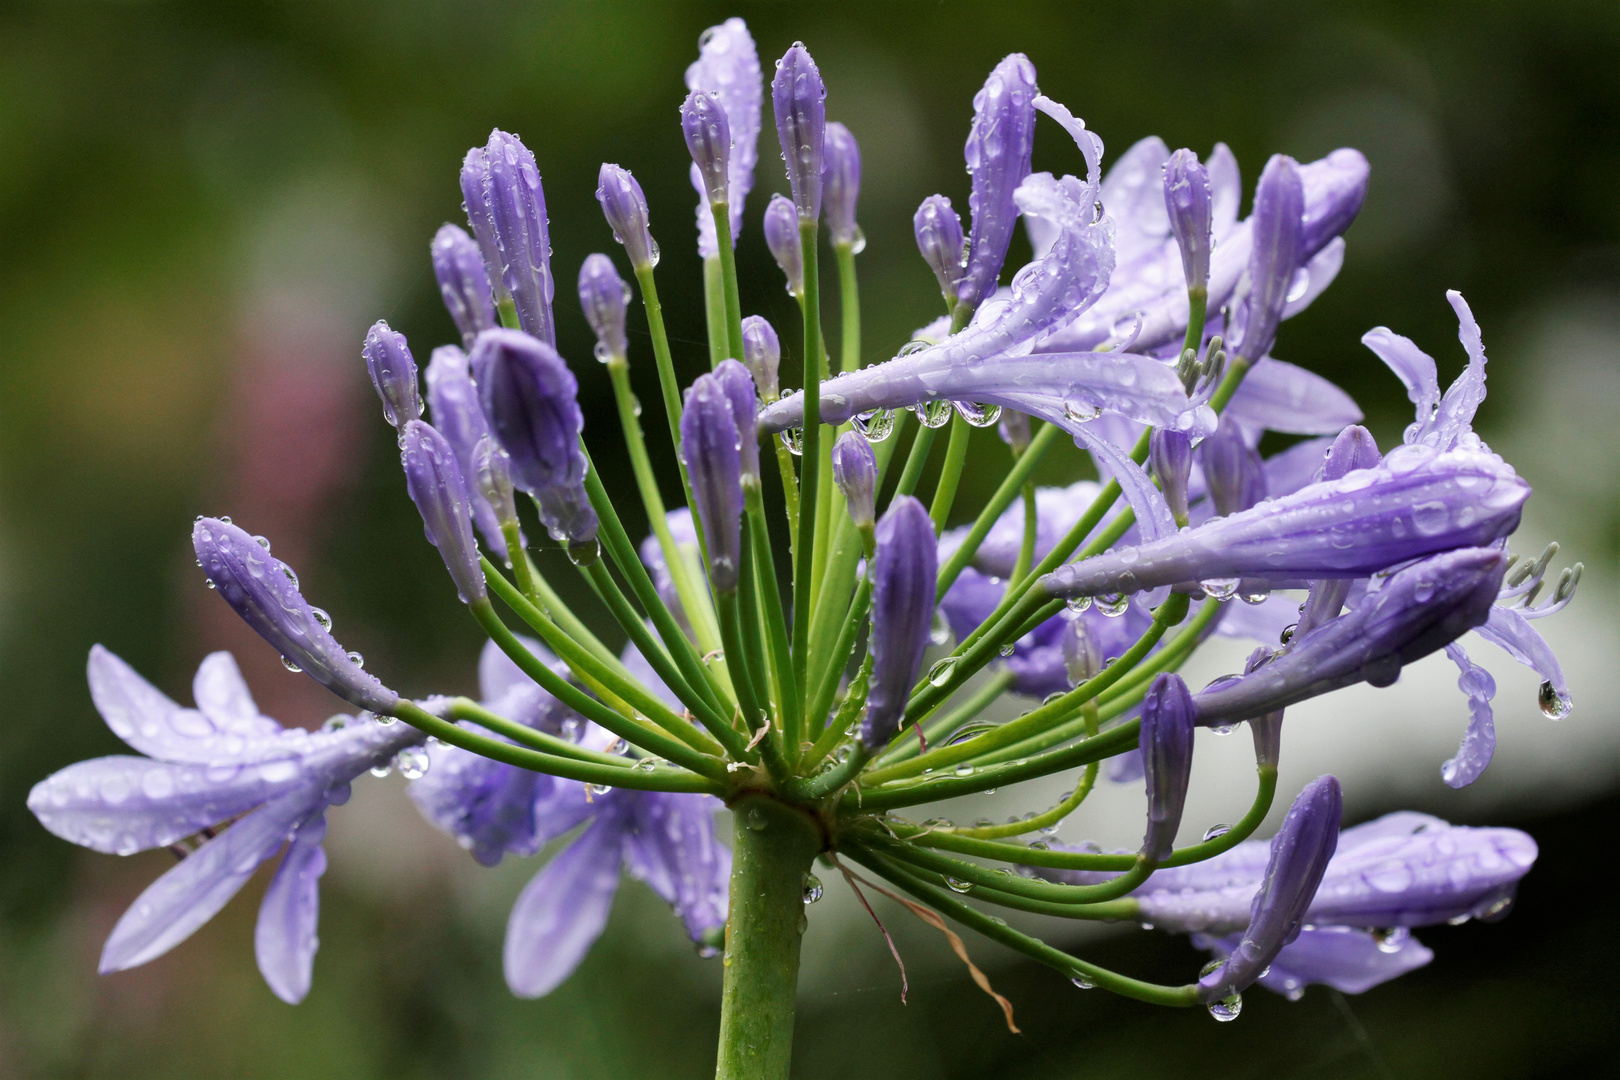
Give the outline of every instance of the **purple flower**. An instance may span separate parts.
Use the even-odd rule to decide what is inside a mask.
[[[318,733],[286,728],[259,713],[230,653],[213,653],[201,663],[194,682],[196,709],[182,708],[145,681],[124,662],[99,645],[92,648],[87,668],[92,698],[113,733],[147,757],[113,756],[81,762],[56,773],[31,789],[27,805],[53,834],[95,850],[123,855],[164,846],[174,847],[182,860],[145,890],[116,925],[102,953],[102,973],[136,967],[166,953],[202,926],[236,894],[259,867],[287,845],[286,854],[262,901],[255,938],[258,967],[281,1000],[296,1004],[308,993],[317,943],[318,880],[326,864],[321,845],[327,807],[348,801],[350,780],[422,742],[425,736],[408,726],[335,717]],[[201,836],[195,848],[181,842]]]
[[[747,367],[740,361],[727,358],[715,367],[713,375],[720,385],[730,405],[738,436],[738,448],[742,475],[757,483],[759,479],[759,455],[757,425],[758,397],[754,381]]]
[[[516,136],[495,129],[483,150],[469,152],[463,171],[462,184],[470,220],[484,254],[491,279],[499,278],[515,306],[520,326],[530,334],[555,347],[555,330],[552,314],[554,286],[550,268],[551,247],[542,184],[534,156]],[[467,192],[470,184],[478,186],[478,201]]]
[[[829,122],[825,132],[825,160],[823,182],[829,237],[834,244],[857,244],[861,233],[856,220],[856,207],[860,188],[861,162],[859,147],[854,137],[842,123]]]
[[[957,283],[965,266],[966,244],[960,220],[947,197],[935,194],[924,199],[913,218],[915,239],[920,253],[934,274],[948,306],[954,306],[957,301]]]
[[[707,547],[710,580],[717,591],[737,589],[741,562],[741,516],[743,509],[741,443],[731,399],[721,379],[712,374],[699,377],[687,391],[681,422],[681,456],[686,465],[696,509]]]
[[[778,373],[780,358],[780,345],[778,336],[770,323],[761,316],[746,316],[742,321],[742,333],[744,352],[743,361],[751,374],[762,399],[767,403],[775,400],[779,395]]]
[[[1189,290],[1206,289],[1208,284],[1213,218],[1212,198],[1208,173],[1193,151],[1183,148],[1174,152],[1165,164],[1163,175],[1163,195],[1170,228],[1180,252],[1186,285]]]
[[[1094,595],[1110,592],[1133,592],[1170,584],[1242,577],[1301,578],[1357,577],[1436,552],[1490,544],[1513,531],[1530,489],[1503,460],[1487,451],[1462,448],[1441,452],[1416,444],[1396,449],[1375,469],[1357,469],[1336,480],[1324,480],[1240,512],[1212,519],[1184,532],[1063,567],[1046,577],[1043,585],[1054,596]]]
[[[519,331],[497,329],[479,335],[470,363],[476,375],[481,405],[492,435],[509,456],[516,485],[535,497],[544,524],[553,538],[574,545],[594,540],[599,523],[583,488],[587,462],[579,443],[584,418],[577,402],[577,381],[551,346]]]
[[[1337,845],[1342,809],[1342,793],[1337,779],[1325,775],[1307,785],[1294,802],[1271,843],[1269,859],[1251,907],[1247,930],[1222,965],[1199,980],[1199,999],[1212,1005],[1224,1001],[1256,981],[1286,945],[1295,940]]]
[[[426,372],[427,396],[432,423],[454,449],[457,463],[469,487],[473,518],[490,549],[504,560],[507,551],[501,523],[515,518],[509,475],[493,489],[487,491],[474,453],[478,443],[488,436],[488,425],[478,401],[477,389],[472,380],[466,354],[457,346],[443,346],[434,350]]]
[[[1154,428],[1150,437],[1149,462],[1163,492],[1169,509],[1178,522],[1186,520],[1188,513],[1188,498],[1187,487],[1192,463],[1193,449],[1191,439],[1183,432],[1159,428]],[[1262,473],[1259,483],[1265,482]],[[1214,437],[1205,440],[1206,444]]]
[[[1171,672],[1157,675],[1150,685],[1142,702],[1139,750],[1144,763],[1148,806],[1146,832],[1141,851],[1146,858],[1158,862],[1169,856],[1180,824],[1189,781],[1193,754],[1194,710],[1192,698],[1181,677]]]
[[[405,421],[417,418],[421,413],[422,407],[417,378],[417,367],[403,335],[390,329],[386,322],[378,321],[368,331],[362,352],[371,380],[383,404],[385,418],[390,425],[399,428]]]
[[[1298,168],[1303,187],[1305,209],[1303,217],[1302,258],[1309,259],[1346,230],[1358,215],[1366,194],[1369,170],[1366,158],[1356,149],[1340,148],[1323,158]]]
[[[490,507],[494,517],[501,526],[516,524],[517,516],[509,455],[495,442],[493,435],[486,434],[479,439],[472,451],[471,487],[474,500],[474,516],[477,521],[478,502],[479,498]],[[498,550],[505,554],[504,542]],[[520,530],[519,537],[521,543],[523,537]]]
[[[1295,275],[1304,261],[1303,218],[1305,210],[1303,184],[1297,162],[1284,155],[1274,155],[1265,167],[1256,190],[1249,269],[1250,292],[1247,307],[1247,322],[1235,354],[1251,361],[1266,355],[1272,346]]]
[[[692,636],[690,623],[669,568],[665,560],[662,546],[656,534],[649,534],[643,541],[639,549],[641,560],[651,576],[654,586],[660,597],[687,635]],[[695,557],[699,549],[696,528],[690,508],[682,507],[666,512],[666,525],[677,548],[689,550]]]
[[[1023,53],[1007,55],[994,69],[974,99],[974,119],[965,148],[966,165],[972,179],[969,207],[972,220],[965,267],[957,287],[959,301],[971,308],[979,305],[995,288],[1008,248],[1018,212],[1013,195],[1030,171],[1035,121],[1036,80],[1034,67]]]
[[[1254,507],[1266,498],[1264,467],[1258,451],[1249,445],[1239,427],[1228,418],[1223,418],[1216,431],[1198,446],[1198,459],[1216,515],[1226,517]]]
[[[852,430],[839,436],[832,450],[832,469],[834,481],[844,496],[850,517],[857,527],[864,530],[872,527],[875,519],[875,499],[877,480],[877,466],[874,452],[864,436]]]
[[[1285,946],[1255,981],[1259,985],[1299,1001],[1307,984],[1320,983],[1354,995],[1427,964],[1433,957],[1433,952],[1404,930],[1305,926],[1293,942]],[[1242,939],[1238,933],[1219,938],[1196,933],[1192,938],[1194,946],[1211,951],[1217,961],[1224,961],[1236,950]]]
[[[629,171],[617,165],[604,163],[599,170],[599,185],[595,193],[616,240],[623,246],[634,270],[639,271],[656,265],[659,257],[658,247],[650,233],[648,206],[640,185]]]
[[[761,122],[763,83],[761,69],[754,43],[743,20],[735,17],[705,31],[700,40],[700,57],[686,71],[685,79],[688,90],[717,94],[729,123],[731,134],[727,195],[732,241],[734,247],[742,229],[744,204],[753,184]],[[718,255],[717,237],[702,175],[694,164],[691,181],[700,194],[697,210],[700,256],[706,259]]]
[[[680,107],[682,133],[702,185],[701,190],[712,204],[725,202],[728,193],[729,166],[732,138],[726,112],[716,92],[692,90]]]
[[[1250,674],[1213,684],[1195,696],[1199,724],[1213,726],[1233,724],[1363,680],[1378,688],[1393,684],[1404,665],[1440,649],[1486,621],[1501,584],[1506,561],[1497,549],[1465,548],[1426,558],[1392,575],[1379,590],[1371,591],[1352,611],[1292,640],[1286,651]]]
[[[267,541],[261,541],[225,520],[206,517],[197,519],[192,534],[194,548],[208,581],[253,630],[276,648],[289,669],[300,670],[342,698],[363,709],[384,714],[392,713],[400,697],[360,667],[357,654],[348,653],[329,633],[330,619],[302,598],[293,569],[271,556]]]
[[[427,539],[439,550],[463,603],[486,600],[486,585],[472,528],[469,491],[453,449],[444,436],[421,420],[409,420],[401,429],[401,457],[409,494],[422,516]]]
[[[578,291],[582,310],[597,339],[597,357],[603,361],[626,356],[628,348],[626,333],[626,310],[630,294],[629,284],[621,279],[610,258],[602,253],[588,255],[581,267],[578,283]]]
[[[780,194],[772,195],[765,212],[763,228],[768,248],[785,275],[788,291],[796,297],[803,293],[805,285],[801,238],[798,227],[798,216],[792,200]]]
[[[498,302],[508,302],[512,299],[502,271],[504,264],[495,230],[494,218],[487,181],[488,165],[484,147],[472,147],[465,156],[459,179],[463,197],[463,206],[486,269],[486,278],[491,286],[494,299]]]
[[[777,64],[771,87],[773,108],[779,141],[799,219],[806,222],[817,221],[821,210],[824,157],[826,89],[817,66],[802,43],[796,42]]]
[[[872,586],[870,646],[873,663],[866,711],[861,730],[861,742],[874,749],[885,745],[894,737],[927,647],[933,611],[937,568],[937,545],[932,521],[922,503],[910,496],[895,497],[876,527],[876,553],[871,565]]]
[[[726,921],[731,852],[716,840],[712,816],[721,804],[707,796],[623,790],[589,793],[581,783],[530,773],[446,745],[433,748],[433,768],[412,786],[412,795],[426,816],[489,866],[506,854],[533,855],[547,842],[584,823],[587,827],[525,886],[509,916],[503,963],[509,987],[520,997],[538,997],[550,992],[572,973],[603,929],[617,889],[621,865],[673,907],[692,939],[706,948]],[[525,677],[490,644],[480,664],[482,695],[491,711],[603,751],[614,743],[613,735],[582,721]],[[675,703],[634,649],[627,651],[624,663],[656,692]],[[535,642],[530,649],[548,663],[555,663]]]
[[[498,326],[489,277],[479,246],[463,229],[447,223],[438,230],[430,246],[433,267],[445,304],[462,337],[464,346],[470,347],[478,332]]]

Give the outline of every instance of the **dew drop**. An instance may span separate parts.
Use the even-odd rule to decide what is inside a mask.
[[[1381,953],[1392,954],[1400,952],[1410,937],[1410,931],[1407,927],[1376,928],[1372,932],[1373,939]]]
[[[779,433],[779,438],[784,446],[795,456],[800,456],[803,452],[803,438],[804,434],[802,428],[788,428]]]
[[[333,625],[333,621],[330,615],[325,610],[318,607],[311,607],[311,614],[315,621],[323,630],[330,631]]]
[[[430,759],[426,751],[419,747],[408,747],[401,750],[394,759],[394,765],[403,777],[409,780],[419,779],[429,771]]]
[[[1551,681],[1544,681],[1540,686],[1538,692],[1538,705],[1543,715],[1552,720],[1560,720],[1568,716],[1574,707],[1571,694],[1558,692]]]
[[[878,443],[886,440],[895,430],[896,412],[891,409],[879,409],[858,414],[851,418],[851,425],[871,443]]]
[[[1208,1009],[1211,1016],[1218,1022],[1231,1022],[1239,1017],[1242,1007],[1242,1000],[1241,995],[1236,994],[1209,1004]]]
[[[970,762],[961,762],[955,766],[954,771],[955,775],[959,777],[965,777],[970,776],[975,772],[975,768]]]
[[[930,670],[928,676],[929,683],[936,687],[945,685],[950,679],[958,662],[958,657],[946,657],[934,664]]]
[[[302,667],[283,654],[280,658],[283,667],[290,672],[299,673],[303,671]]]
[[[265,536],[259,535],[255,535],[251,538],[267,552],[271,550],[271,542]]]
[[[1093,599],[1088,595],[1071,597],[1066,600],[1066,606],[1069,611],[1075,613],[1081,613],[1089,609],[1093,603]]]
[[[1283,645],[1289,645],[1294,638],[1297,632],[1298,624],[1288,624],[1281,632],[1279,642]]]
[[[1219,578],[1201,581],[1199,584],[1208,596],[1220,602],[1226,602],[1232,599],[1237,593],[1240,583],[1240,578]]]
[[[1092,979],[1081,973],[1075,973],[1070,980],[1075,987],[1082,990],[1087,990],[1095,988],[1096,984]]]
[[[753,831],[762,831],[767,827],[768,821],[764,812],[757,807],[753,807],[747,812],[745,821],[747,828]]]
[[[944,880],[948,887],[954,891],[960,893],[968,893],[973,887],[972,883],[960,880],[950,876],[946,876]]]
[[[363,668],[364,658],[358,651],[350,651],[346,654],[348,660],[358,668]]]
[[[815,903],[821,899],[824,892],[822,882],[813,874],[808,874],[804,877],[802,892],[803,903],[807,905]]]
[[[937,429],[945,425],[949,420],[953,411],[951,401],[937,400],[919,404],[913,408],[920,423],[925,427],[931,429]]]
[[[955,409],[970,426],[981,428],[993,425],[999,421],[1002,411],[1001,406],[962,402],[954,402]]]
[[[1122,594],[1107,594],[1095,597],[1095,603],[1098,611],[1107,618],[1116,618],[1125,614],[1129,606],[1129,598]]]
[[[374,765],[370,770],[371,775],[380,779],[389,776],[392,771],[393,766],[391,761],[385,761]]]
[[[1233,827],[1229,824],[1222,823],[1214,825],[1207,829],[1203,835],[1203,840],[1208,841],[1213,840],[1230,832]]]

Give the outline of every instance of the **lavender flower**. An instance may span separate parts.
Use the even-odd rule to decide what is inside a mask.
[[[540,175],[533,155],[516,136],[495,129],[481,154],[470,152],[463,170],[462,184],[470,220],[484,254],[490,278],[503,280],[505,295],[513,301],[520,326],[530,334],[555,347],[555,330],[551,307],[555,288],[550,269],[551,250],[544,198]],[[468,192],[469,184],[478,187],[478,199]]]
[[[738,360],[727,358],[715,367],[713,375],[723,390],[730,405],[738,436],[738,449],[742,475],[745,481],[759,482],[759,454],[757,426],[758,398],[754,381],[747,367]]]
[[[159,957],[186,939],[227,903],[262,864],[287,845],[286,854],[261,903],[255,942],[259,968],[276,996],[292,1004],[302,1000],[310,989],[318,912],[317,882],[326,864],[321,846],[327,807],[348,801],[350,781],[366,770],[382,766],[425,738],[413,728],[335,717],[319,733],[287,728],[260,714],[230,653],[213,653],[204,660],[194,682],[196,709],[181,708],[114,655],[99,645],[91,649],[88,671],[92,699],[113,733],[146,757],[110,756],[77,763],[38,783],[29,794],[28,807],[51,833],[94,850],[123,855],[169,845],[183,858],[143,892],[116,925],[100,957],[102,973],[129,969]],[[212,830],[238,818],[216,836]],[[201,834],[195,847],[182,842]]]
[[[1036,85],[1034,68],[1026,56],[1015,52],[999,63],[974,99],[974,120],[965,148],[966,165],[973,181],[969,205],[972,219],[966,264],[957,287],[959,302],[971,308],[978,306],[995,288],[1007,251],[1018,210],[1014,204],[1014,192],[1029,173],[1034,134]]]
[[[576,546],[594,541],[599,523],[583,488],[587,462],[578,442],[584,419],[577,402],[577,381],[553,348],[523,332],[501,329],[479,335],[470,363],[477,378],[481,405],[493,436],[510,457],[515,484],[535,498],[544,524],[553,538]]]
[[[1157,676],[1149,687],[1142,705],[1139,749],[1145,766],[1148,812],[1147,828],[1141,851],[1147,859],[1158,862],[1170,856],[1180,824],[1189,780],[1193,753],[1194,705],[1186,685],[1178,675],[1166,673]]]
[[[467,356],[458,346],[443,346],[434,350],[426,372],[427,395],[432,423],[454,450],[457,464],[468,485],[473,519],[489,548],[500,558],[506,558],[507,550],[502,527],[503,521],[515,520],[509,475],[504,484],[488,490],[480,479],[482,473],[475,456],[475,449],[481,440],[488,437],[488,426],[478,401],[478,392],[472,381]]]
[[[820,217],[824,163],[825,113],[826,90],[818,68],[803,44],[796,42],[778,62],[771,86],[773,110],[780,144],[799,220],[812,223]]]
[[[1305,210],[1302,223],[1302,259],[1310,259],[1348,228],[1358,215],[1366,194],[1369,170],[1366,158],[1356,149],[1342,148],[1299,169],[1303,189]]]
[[[779,396],[778,372],[780,360],[780,345],[778,336],[769,322],[759,315],[745,317],[742,321],[742,332],[744,351],[743,360],[753,378],[762,400],[769,404]]]
[[[1396,573],[1347,614],[1292,640],[1288,650],[1250,674],[1213,685],[1195,696],[1199,724],[1213,726],[1236,723],[1360,681],[1382,688],[1397,680],[1402,666],[1450,644],[1463,633],[1485,622],[1500,586],[1506,561],[1497,549],[1465,548],[1424,559]]]
[[[1307,785],[1291,807],[1271,845],[1270,856],[1259,891],[1255,894],[1248,927],[1227,960],[1199,981],[1199,999],[1215,1006],[1253,983],[1285,947],[1296,938],[1337,844],[1343,799],[1338,780],[1326,775]]]
[[[937,548],[933,525],[924,506],[910,495],[896,497],[876,526],[876,553],[872,562],[871,649],[873,663],[866,712],[859,737],[866,746],[876,748],[887,744],[895,734],[928,644],[937,571]]]
[[[932,195],[922,201],[913,218],[915,238],[920,253],[934,274],[949,308],[957,303],[957,282],[964,269],[966,254],[966,244],[960,220],[949,199],[942,195]]]
[[[685,81],[689,90],[717,94],[729,123],[731,135],[727,193],[732,242],[734,247],[742,229],[744,204],[752,187],[757,160],[763,95],[761,69],[754,43],[743,20],[735,17],[705,31],[700,40],[700,57],[686,70]],[[700,257],[707,259],[718,255],[717,237],[702,175],[694,163],[691,182],[700,195],[697,210]]]
[[[410,420],[401,429],[401,456],[409,494],[422,516],[427,539],[439,550],[463,604],[486,600],[486,586],[472,529],[469,491],[453,449],[444,436],[421,420]]]
[[[873,527],[875,518],[875,496],[878,476],[875,454],[864,436],[852,430],[839,436],[832,450],[832,468],[834,481],[845,498],[847,510],[854,524],[863,531]]]
[[[693,90],[680,107],[682,133],[698,174],[702,180],[702,189],[711,204],[724,203],[728,195],[730,153],[732,138],[726,113],[717,93]]]
[[[357,654],[347,653],[329,632],[330,620],[306,601],[298,590],[297,579],[292,569],[270,555],[267,545],[225,520],[205,517],[197,519],[192,534],[194,549],[209,582],[252,629],[278,650],[290,670],[301,670],[334,693],[362,709],[389,715],[396,707],[400,697],[360,667]]]
[[[470,347],[478,332],[497,327],[497,323],[489,277],[478,245],[464,230],[452,224],[446,224],[435,234],[430,249],[435,275],[446,306],[462,336],[464,346]]]
[[[1285,155],[1274,155],[1264,170],[1256,191],[1252,250],[1249,262],[1250,295],[1247,310],[1247,323],[1235,354],[1253,362],[1270,351],[1296,273],[1304,261],[1303,217],[1305,210],[1303,184],[1297,163]]]
[[[1215,432],[1198,446],[1199,463],[1217,516],[1226,517],[1254,507],[1267,496],[1262,460],[1256,450],[1250,446],[1238,425],[1229,418],[1224,418]]]
[[[1406,930],[1385,928],[1319,927],[1306,925],[1292,943],[1285,946],[1254,982],[1294,1001],[1302,998],[1306,984],[1323,983],[1346,994],[1358,994],[1429,963],[1434,954]],[[1212,951],[1216,961],[1223,961],[1235,951],[1242,939],[1238,933],[1219,938],[1196,933],[1192,938],[1194,946]]]
[[[597,339],[597,357],[604,362],[626,356],[628,348],[626,333],[626,310],[630,294],[629,284],[621,279],[610,257],[597,253],[588,256],[580,268],[578,291],[582,310]]]
[[[423,412],[417,378],[417,366],[410,352],[404,335],[391,330],[386,322],[379,321],[369,329],[362,351],[369,375],[383,404],[385,420],[397,429],[408,420],[417,418]]]
[[[604,163],[599,170],[599,183],[595,194],[616,240],[623,246],[634,270],[638,271],[656,266],[660,250],[650,234],[648,206],[640,185],[629,171],[617,165]]]
[[[465,156],[459,178],[463,199],[463,208],[486,267],[486,278],[490,284],[494,300],[498,303],[510,303],[512,299],[503,271],[504,264],[495,230],[494,215],[487,182],[488,166],[485,147],[472,147]]]
[[[517,514],[509,455],[495,442],[494,436],[486,434],[479,439],[472,451],[471,489],[475,496],[489,506],[500,528],[517,523]],[[474,501],[474,516],[477,520],[478,503]],[[504,544],[500,551],[504,555]]]
[[[772,196],[765,212],[763,228],[768,248],[786,277],[788,291],[796,297],[803,295],[805,284],[803,259],[797,212],[792,201],[778,193]]]
[[[1192,462],[1193,450],[1191,439],[1183,432],[1164,429],[1153,429],[1149,445],[1149,461],[1172,514],[1178,522],[1184,522],[1188,515],[1188,499],[1187,486]],[[1259,481],[1263,485],[1263,472]]]
[[[740,444],[732,403],[721,380],[712,374],[699,377],[687,391],[681,422],[681,456],[686,465],[697,513],[707,547],[710,580],[715,590],[726,591],[737,589],[741,562],[741,516],[743,508]]]
[[[1163,196],[1172,234],[1180,251],[1187,290],[1206,290],[1208,283],[1213,222],[1213,205],[1208,172],[1192,150],[1182,149],[1173,153],[1163,168]]]
[[[834,245],[864,245],[856,218],[856,206],[860,189],[861,163],[859,147],[854,137],[842,123],[829,122],[825,130],[825,161],[823,183],[829,237]]]

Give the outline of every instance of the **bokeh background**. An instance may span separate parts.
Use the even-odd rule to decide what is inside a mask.
[[[1425,931],[1434,965],[1356,999],[1314,988],[1295,1004],[1256,990],[1230,1026],[1082,992],[981,940],[969,947],[1016,1006],[1024,1034],[1012,1037],[938,937],[890,905],[881,910],[911,964],[910,1005],[879,937],[834,877],[811,916],[795,1071],[804,1076],[1588,1077],[1619,1071],[1614,892],[1598,886],[1620,803],[1614,570],[1620,542],[1620,9],[1611,2],[1294,4],[1271,2],[755,4],[451,2],[0,2],[0,838],[0,1077],[703,1077],[711,1068],[719,980],[645,888],[627,884],[606,935],[573,980],[542,1002],[512,1000],[499,977],[505,911],[537,861],[483,870],[415,817],[398,778],[366,783],[334,818],[314,993],[296,1009],[274,1000],[252,967],[251,924],[263,876],[192,940],[142,970],[100,979],[94,961],[114,920],[171,856],[100,857],[49,837],[23,807],[29,786],[66,763],[119,749],[89,704],[82,664],[91,642],[105,643],[178,698],[207,650],[235,649],[266,712],[308,726],[334,711],[334,700],[291,674],[204,589],[186,540],[193,515],[222,512],[270,538],[372,669],[406,693],[471,690],[479,640],[421,532],[358,356],[364,329],[379,316],[407,334],[421,357],[454,335],[431,280],[426,241],[440,222],[459,219],[460,156],[496,125],[520,133],[539,158],[550,204],[562,351],[577,362],[594,451],[611,488],[629,480],[570,284],[585,253],[615,248],[591,195],[601,160],[628,165],[645,185],[665,255],[659,277],[679,363],[689,377],[705,365],[690,191],[675,109],[702,28],[741,13],[769,59],[802,38],[827,76],[829,115],[848,124],[865,150],[862,274],[867,355],[888,356],[939,302],[910,238],[911,209],[935,190],[967,205],[961,151],[974,91],[1001,55],[1027,51],[1043,87],[1103,136],[1111,158],[1150,133],[1201,150],[1228,141],[1251,181],[1270,152],[1307,159],[1348,143],[1372,159],[1372,188],[1338,283],[1282,332],[1278,354],[1335,378],[1358,398],[1386,447],[1410,415],[1399,386],[1357,340],[1384,323],[1428,347],[1448,381],[1464,362],[1444,289],[1463,289],[1483,325],[1492,367],[1480,429],[1536,486],[1521,551],[1556,537],[1589,571],[1577,604],[1545,627],[1567,665],[1578,709],[1556,726],[1534,710],[1535,676],[1492,658],[1503,747],[1486,778],[1459,794],[1438,779],[1467,716],[1444,661],[1415,665],[1395,689],[1342,694],[1291,719],[1284,788],[1331,768],[1346,780],[1351,820],[1403,806],[1532,831],[1543,853],[1506,922]],[[1108,965],[1179,982],[1202,960],[1185,942],[1152,934],[1042,928]],[[768,127],[739,257],[744,305],[790,327],[790,304],[757,229],[765,194],[784,187]],[[1189,822],[1229,821],[1248,801],[1244,748],[1205,740]],[[1063,835],[1132,842],[1139,794],[1113,790]],[[1053,125],[1039,128],[1036,167],[1077,172],[1078,158]],[[1042,480],[1067,483],[1090,469],[1073,451],[1049,460]],[[969,472],[958,516],[975,510],[998,476]],[[642,398],[657,400],[645,336],[634,338]],[[999,810],[1045,806],[1045,790],[997,795]],[[973,461],[1004,461],[991,431]],[[1229,650],[1201,663],[1210,676],[1237,662]]]

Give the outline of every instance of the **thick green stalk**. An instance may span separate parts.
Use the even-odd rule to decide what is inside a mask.
[[[814,607],[811,591],[815,573],[815,533],[821,463],[820,400],[820,360],[822,349],[819,319],[818,254],[818,229],[816,220],[800,220],[800,231],[805,277],[803,305],[804,315],[804,404],[798,542],[795,558],[792,648],[795,679],[803,694],[809,687],[807,665],[810,622]]]
[[[958,414],[954,414],[952,422],[951,432],[945,459],[930,508],[930,515],[937,535],[942,532],[951,511],[965,462],[973,428]]]
[[[789,530],[790,558],[796,567],[800,508],[799,490],[792,453],[778,436],[768,436],[769,440],[774,447],[780,480],[782,487]]]
[[[723,330],[725,335],[726,350],[721,358],[743,359],[740,298],[735,257],[732,242],[728,204],[711,201],[710,208],[714,222],[719,253],[720,273],[724,306]]]
[[[844,621],[839,637],[824,657],[818,657],[819,682],[806,714],[810,733],[819,737],[843,672],[854,649],[860,629],[865,622],[871,594],[871,581],[868,576],[860,582],[850,605],[848,618]]]
[[[732,803],[734,826],[729,916],[727,922],[717,1080],[787,1080],[790,1070],[798,969],[805,913],[804,886],[814,858],[823,845],[813,819],[768,797],[750,795]]]
[[[789,640],[789,631],[782,605],[781,593],[772,556],[762,496],[758,484],[745,484],[745,500],[749,543],[752,548],[754,573],[757,580],[758,602],[768,644],[772,668],[780,685],[780,701],[786,751],[791,761],[798,758],[798,741],[802,736],[799,692],[793,669]]]
[[[852,242],[837,242],[833,246],[839,277],[841,318],[842,322],[840,340],[842,372],[851,372],[861,367],[861,321],[858,285],[854,259],[855,251]]]
[[[726,308],[724,294],[723,274],[718,256],[704,258],[703,273],[706,324],[711,370],[726,358]]]

